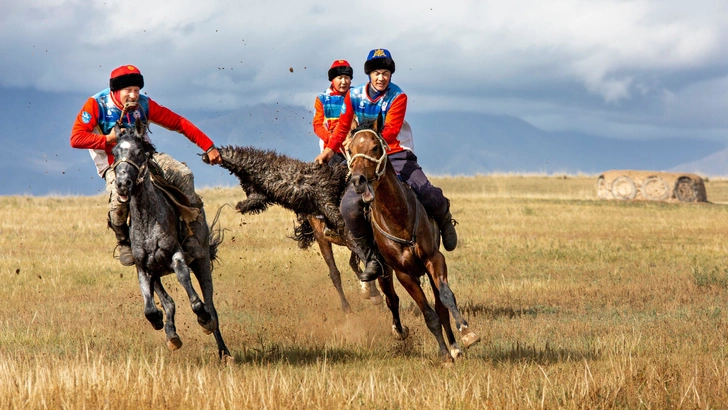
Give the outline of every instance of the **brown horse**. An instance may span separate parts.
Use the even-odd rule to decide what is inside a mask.
[[[369,219],[372,226],[375,242],[386,264],[385,273],[379,280],[381,290],[385,294],[387,304],[393,315],[393,332],[397,338],[403,339],[408,336],[408,329],[401,325],[399,314],[399,300],[394,290],[391,269],[395,272],[398,280],[411,296],[422,312],[428,327],[437,340],[442,364],[451,364],[461,353],[450,325],[450,312],[461,334],[463,346],[467,348],[478,342],[481,338],[469,328],[466,321],[458,310],[455,297],[448,284],[445,256],[439,251],[440,239],[438,227],[428,215],[410,187],[399,180],[386,154],[387,145],[379,133],[365,124],[352,131],[348,149],[348,162],[351,174],[351,182],[355,190],[370,207]],[[420,283],[420,278],[426,273],[434,293],[435,311],[430,307]],[[448,339],[447,345],[442,334],[443,329]]]

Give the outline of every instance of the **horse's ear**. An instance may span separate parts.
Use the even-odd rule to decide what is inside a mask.
[[[135,122],[135,131],[137,135],[137,136],[141,137],[143,135],[144,131],[144,124],[142,120],[138,118]]]
[[[381,134],[381,130],[383,129],[383,123],[382,112],[380,111],[376,120],[374,123],[373,127],[377,134]]]

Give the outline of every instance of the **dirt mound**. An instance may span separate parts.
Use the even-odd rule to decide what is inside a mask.
[[[643,200],[677,202],[707,202],[707,196],[704,181],[700,176],[694,174],[629,170],[611,170],[603,173],[598,177],[597,186],[597,196],[601,199],[634,200]]]

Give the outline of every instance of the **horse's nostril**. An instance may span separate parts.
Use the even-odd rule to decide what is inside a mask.
[[[363,175],[359,175],[357,176],[352,178],[354,186],[359,186],[366,183],[366,179]]]

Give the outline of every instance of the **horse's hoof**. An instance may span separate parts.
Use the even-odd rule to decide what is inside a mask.
[[[369,298],[370,302],[374,305],[379,305],[383,303],[383,299],[381,295],[376,295],[378,296],[372,296]]]
[[[145,312],[145,316],[155,330],[160,330],[164,327],[163,316],[162,312],[157,309],[147,312]]]
[[[457,359],[462,355],[462,351],[456,346],[452,347],[451,346],[450,352],[451,356],[455,359]]]
[[[407,326],[402,326],[402,331],[400,332],[397,331],[396,326],[392,325],[392,333],[397,340],[404,340],[408,338],[409,334],[409,330]]]
[[[232,356],[228,354],[226,354],[222,356],[221,360],[222,364],[226,366],[230,366],[235,364],[235,358]]]
[[[208,335],[214,332],[218,327],[218,321],[214,319],[205,310],[204,314],[198,315],[198,323],[202,328],[203,332]]]
[[[480,341],[480,336],[478,336],[475,332],[469,331],[469,332],[463,335],[462,336],[463,347],[468,348],[472,346]]]
[[[369,282],[360,282],[360,289],[359,293],[362,298],[365,299],[369,299],[371,295],[370,286],[373,285]]]
[[[167,341],[167,346],[171,352],[179,349],[182,345],[182,341],[181,340],[178,336],[174,336]]]
[[[449,352],[442,354],[441,366],[445,367],[452,367],[454,364],[454,360],[450,353]]]

